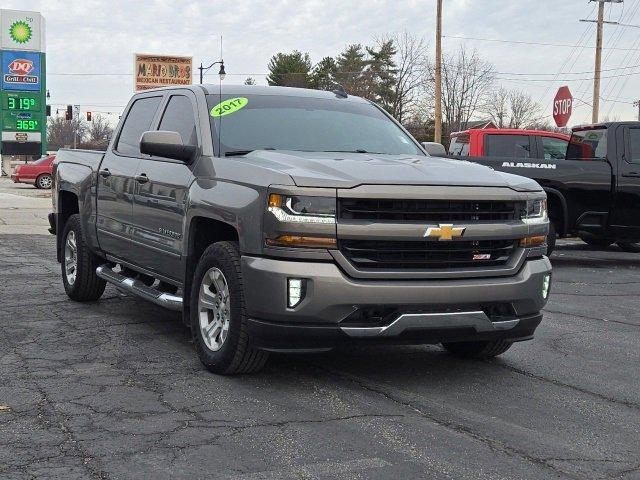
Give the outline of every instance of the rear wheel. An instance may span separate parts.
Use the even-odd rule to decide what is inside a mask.
[[[37,177],[35,184],[37,188],[42,189],[50,189],[52,186],[52,179],[51,175],[47,174],[41,174],[41,175]]]
[[[216,243],[208,247],[200,258],[194,276],[190,299],[191,325],[197,352],[202,363],[212,372],[226,375],[257,372],[263,367],[269,354],[250,346],[238,247],[237,243],[224,241]]]
[[[625,242],[617,242],[617,244],[623,251],[633,253],[640,253],[640,243],[636,242],[637,243]]]
[[[89,249],[85,241],[79,215],[75,214],[68,218],[63,231],[63,252],[61,264],[63,284],[67,295],[72,299],[80,302],[97,300],[102,296],[107,283],[96,275],[96,269],[102,263],[100,258],[93,254]]]
[[[504,340],[496,340],[494,341],[460,342],[442,344],[445,349],[455,356],[465,358],[472,358],[483,359],[492,358],[505,352],[512,346],[512,342]]]
[[[588,245],[598,247],[603,249],[608,247],[613,244],[613,241],[609,239],[603,237],[599,237],[585,233],[580,235],[580,239]]]

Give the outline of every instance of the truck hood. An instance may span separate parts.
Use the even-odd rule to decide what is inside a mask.
[[[492,168],[466,161],[435,157],[404,155],[385,155],[354,153],[328,153],[289,151],[274,151],[258,150],[236,160],[279,171],[289,175],[297,186],[309,187],[352,188],[363,184],[430,185],[502,187],[508,187],[518,191],[540,191],[541,187],[534,181],[527,178],[495,171]]]

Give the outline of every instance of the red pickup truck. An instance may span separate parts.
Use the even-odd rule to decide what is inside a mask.
[[[570,136],[564,134],[537,130],[503,129],[472,129],[451,134],[451,140],[448,153],[453,156],[468,157],[500,157],[507,158],[514,162],[519,161],[524,162],[528,159],[535,160],[550,160],[565,159],[567,148]]]

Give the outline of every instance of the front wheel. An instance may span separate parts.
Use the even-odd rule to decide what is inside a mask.
[[[508,350],[512,346],[512,342],[504,340],[497,340],[493,341],[460,342],[450,343],[444,343],[442,344],[445,349],[455,356],[465,358],[488,359],[500,355]]]
[[[61,264],[63,284],[67,295],[72,299],[79,302],[94,301],[101,298],[107,283],[96,275],[96,269],[101,263],[99,257],[92,253],[86,244],[79,214],[73,214],[66,222],[62,236],[63,242],[62,246],[63,252]]]
[[[51,175],[47,174],[41,174],[41,175],[37,177],[35,184],[38,189],[51,189],[52,187],[52,179]]]
[[[623,251],[631,253],[640,253],[640,243],[624,242],[617,242],[617,244]]]
[[[226,375],[257,372],[263,367],[268,357],[269,353],[250,347],[239,253],[237,242],[217,242],[208,247],[200,258],[194,276],[190,298],[190,319],[196,350],[201,361],[207,369],[214,373]]]

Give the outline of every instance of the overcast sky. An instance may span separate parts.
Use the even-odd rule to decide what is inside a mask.
[[[133,92],[133,52],[194,56],[194,66],[220,59],[220,35],[223,39],[223,55],[229,76],[225,82],[240,83],[249,75],[263,83],[268,61],[275,52],[287,52],[296,49],[309,53],[315,63],[325,56],[335,56],[348,43],[372,44],[376,37],[405,30],[415,35],[425,35],[433,52],[435,24],[435,0],[354,1],[350,0],[194,0],[190,1],[162,0],[151,1],[97,0],[3,0],[2,8],[40,11],[47,20],[48,85],[54,107],[70,103],[82,105],[82,110],[120,112]],[[476,48],[483,58],[493,63],[504,87],[527,90],[550,115],[552,99],[558,87],[567,83],[577,99],[571,124],[590,121],[595,34],[594,24],[578,22],[580,18],[595,18],[596,4],[585,0],[520,0],[509,2],[490,0],[444,0],[444,52],[453,52],[463,43]],[[640,95],[640,28],[605,26],[605,46],[615,48],[605,51],[604,73],[602,95],[606,100],[601,107],[602,116],[635,119],[638,111],[632,104]],[[624,4],[609,5],[605,13],[610,20],[628,24],[640,24],[640,0],[625,0]],[[585,48],[495,42],[454,38],[460,36],[485,39],[580,46]]]

